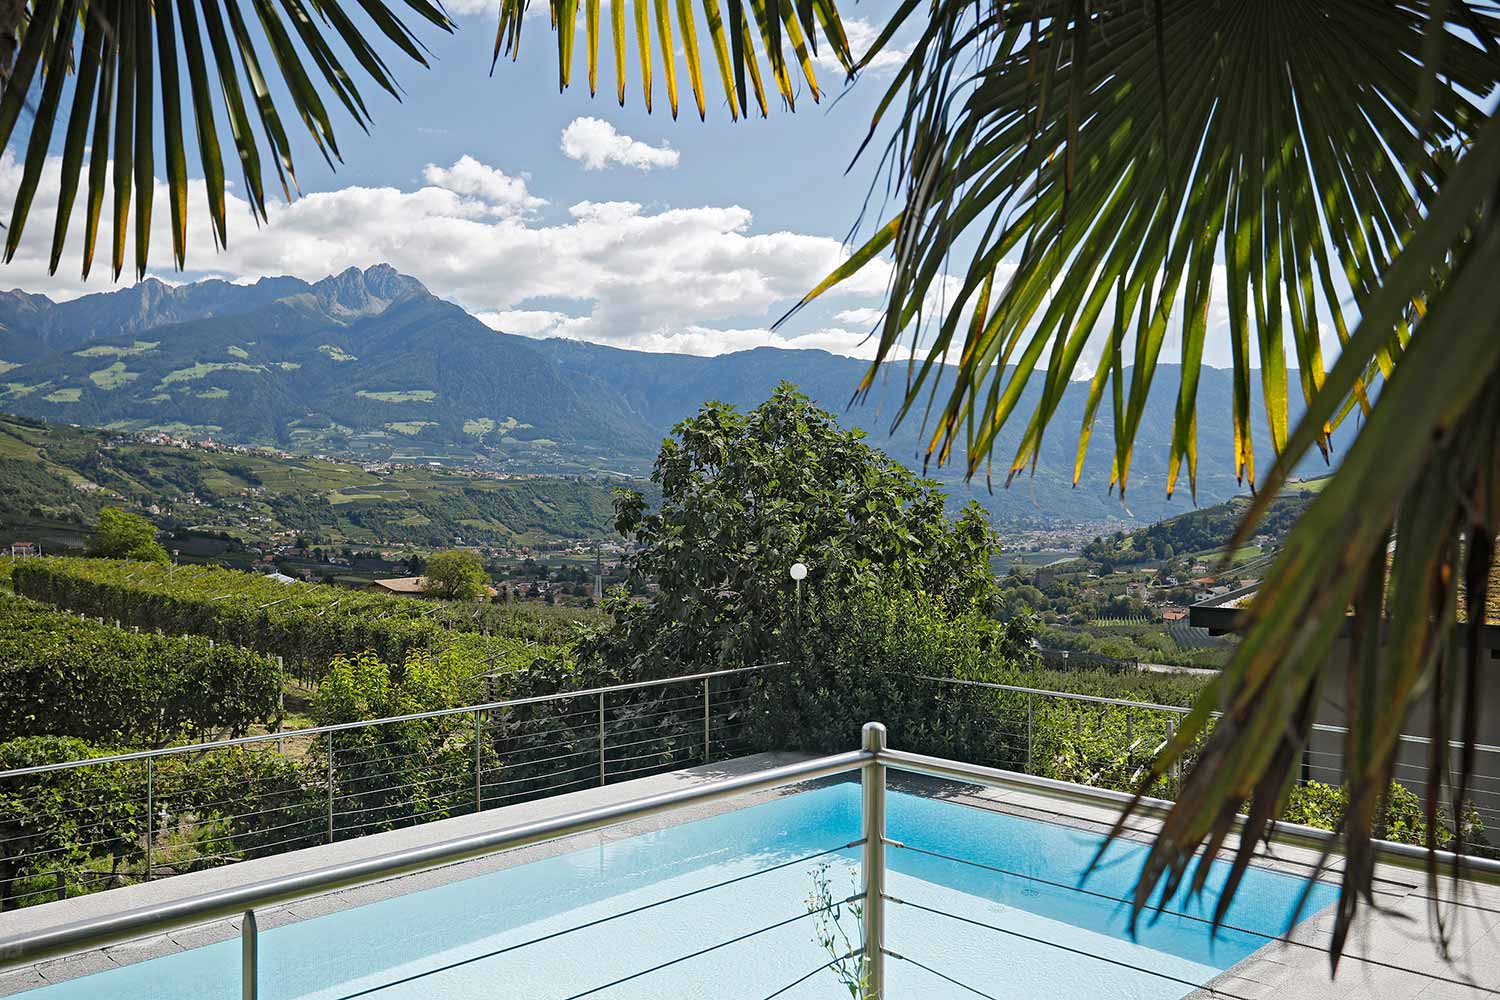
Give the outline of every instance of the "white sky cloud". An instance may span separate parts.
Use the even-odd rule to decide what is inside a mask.
[[[468,156],[449,166],[430,165],[423,172],[425,183],[412,189],[354,186],[269,204],[270,223],[255,227],[243,199],[228,193],[229,245],[222,253],[213,248],[201,180],[189,191],[189,275],[172,271],[166,189],[158,183],[151,252],[157,276],[174,283],[210,276],[242,281],[286,273],[312,281],[345,268],[385,262],[422,280],[433,293],[458,303],[498,330],[536,336],[567,336],[625,347],[710,353],[767,343],[855,351],[863,333],[807,333],[821,322],[812,314],[773,336],[765,328],[847,256],[839,240],[792,231],[756,232],[751,211],[735,204],[651,210],[631,201],[586,201],[537,217],[545,203],[522,177],[511,176]],[[46,276],[48,244],[57,200],[57,161],[45,170],[18,255],[0,271],[0,287],[19,287],[60,299],[111,289],[106,259],[96,260],[92,281],[77,278],[81,210],[75,210],[71,235],[58,276]],[[872,305],[884,292],[887,266],[877,261],[835,291],[833,306]],[[22,170],[8,151],[0,160],[0,202],[12,202]]]
[[[431,186],[476,199],[485,206],[485,213],[505,217],[529,214],[547,205],[546,200],[530,195],[525,178],[512,177],[465,154],[449,168],[428,164],[423,171],[423,177]]]
[[[562,131],[560,145],[565,155],[574,160],[581,162],[586,170],[601,170],[618,165],[643,171],[678,167],[681,155],[664,142],[661,146],[652,146],[619,132],[612,123],[596,117],[582,116],[574,119]]]
[[[863,57],[878,37],[882,28],[863,18],[844,17],[842,22],[849,42],[851,52],[856,62]],[[898,45],[894,39],[861,70],[861,76],[889,74],[893,72],[903,64],[911,53],[911,47]],[[841,83],[846,73],[834,54],[832,47],[825,42],[819,44],[815,64],[818,71],[828,74],[834,74],[833,82]]]
[[[883,316],[883,310],[877,307],[859,307],[840,311],[834,315],[835,322],[868,328],[879,322]]]

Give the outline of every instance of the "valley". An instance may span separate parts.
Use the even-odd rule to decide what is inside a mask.
[[[1159,388],[1145,404],[1127,505],[1106,490],[1111,414],[1101,409],[1080,488],[1071,486],[1077,438],[1061,431],[1048,435],[1037,464],[1004,490],[1004,465],[1019,440],[1020,422],[996,446],[993,491],[983,472],[965,483],[962,465],[925,465],[920,413],[890,428],[903,398],[904,382],[896,370],[881,376],[866,399],[850,406],[851,393],[867,369],[863,361],[818,351],[763,348],[714,357],[628,351],[571,340],[540,340],[496,331],[386,264],[309,282],[269,277],[245,286],[214,280],[173,287],[154,280],[61,303],[23,292],[0,293],[0,410],[60,423],[272,449],[358,462],[437,463],[489,473],[569,475],[648,475],[662,438],[710,399],[749,408],[763,401],[780,381],[789,381],[900,461],[937,478],[955,501],[978,500],[1002,528],[1030,531],[1085,530],[1139,525],[1192,509],[1186,482],[1170,500],[1164,489],[1175,392]],[[1204,368],[1199,389],[1202,408],[1226,418],[1200,422],[1198,503],[1213,504],[1242,491],[1231,472],[1230,373]],[[1055,421],[1072,429],[1082,425],[1088,386],[1074,382],[1063,395]],[[1021,395],[1019,413],[1037,406],[1037,389]],[[1272,449],[1257,430],[1256,454],[1267,463]],[[1339,431],[1333,454],[1341,455],[1349,431]],[[1162,380],[1175,383],[1173,366],[1161,365]],[[1265,426],[1257,409],[1252,426]]]

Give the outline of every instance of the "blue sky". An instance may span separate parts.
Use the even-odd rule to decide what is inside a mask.
[[[312,279],[346,268],[388,261],[502,330],[536,336],[572,336],[627,347],[709,354],[771,344],[862,354],[884,281],[873,272],[774,335],[768,328],[801,294],[837,264],[878,162],[873,154],[845,174],[891,72],[894,52],[835,103],[845,84],[825,48],[819,75],[826,98],[814,105],[803,86],[795,115],[773,105],[771,116],[732,123],[710,61],[707,121],[698,121],[679,57],[680,118],[670,118],[658,59],[654,113],[645,113],[632,51],[626,107],[616,105],[608,43],[601,55],[601,95],[588,96],[580,41],[574,85],[558,93],[555,39],[541,4],[529,14],[520,60],[489,69],[497,15],[488,0],[460,0],[448,6],[459,26],[453,35],[418,28],[433,53],[433,69],[425,71],[396,53],[390,61],[407,93],[400,104],[365,80],[361,88],[376,121],[367,136],[345,115],[335,125],[345,162],[331,171],[302,132],[293,138],[302,196],[272,207],[270,225],[256,228],[243,201],[231,206],[229,251],[213,250],[200,191],[190,196],[189,272],[172,270],[164,197],[157,197],[152,274],[170,282],[213,276],[242,281],[273,273]],[[57,180],[51,170],[41,186],[20,254],[0,275],[0,283],[62,298],[114,287],[100,267],[86,284],[78,280],[77,230],[56,278],[44,272]],[[870,36],[885,5],[854,4],[848,16],[854,42]],[[20,173],[12,153],[0,165],[0,201],[10,201]]]
[[[491,0],[453,0],[456,33],[417,28],[434,55],[427,71],[394,52],[389,60],[406,92],[401,103],[361,79],[375,122],[368,136],[330,100],[345,161],[332,171],[282,102],[295,147],[301,194],[288,203],[273,198],[270,224],[258,228],[232,185],[229,249],[218,253],[211,243],[201,189],[189,196],[189,272],[172,270],[164,189],[156,200],[152,274],[170,282],[214,276],[242,282],[285,273],[312,280],[347,268],[389,262],[499,330],[531,336],[563,336],[646,350],[714,354],[766,345],[814,348],[867,357],[884,285],[884,265],[873,265],[774,333],[770,324],[847,255],[847,238],[877,174],[881,141],[849,168],[876,106],[904,54],[902,37],[848,89],[825,46],[818,70],[825,100],[814,105],[803,84],[795,115],[774,104],[770,117],[731,122],[704,37],[707,121],[698,121],[679,57],[681,115],[672,121],[661,81],[659,50],[654,112],[644,109],[632,50],[625,107],[616,105],[608,42],[601,54],[601,96],[587,95],[581,30],[572,88],[558,92],[555,37],[539,2],[528,15],[520,60],[489,68],[497,16]],[[77,278],[78,221],[59,276],[46,275],[47,240],[56,199],[56,170],[47,171],[20,252],[0,274],[0,287],[14,286],[63,298],[114,287],[100,266],[87,284]],[[894,4],[866,0],[844,5],[854,49],[861,53]],[[0,162],[0,202],[10,202],[20,175],[13,151]],[[1211,336],[1206,363],[1228,366],[1227,340]],[[876,198],[865,229],[891,211]],[[1212,320],[1227,322],[1217,295]],[[1170,337],[1162,361],[1177,358]],[[219,134],[228,143],[228,128],[221,112]]]

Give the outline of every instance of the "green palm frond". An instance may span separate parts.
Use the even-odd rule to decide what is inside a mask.
[[[1216,264],[1224,268],[1235,371],[1233,412],[1237,473],[1254,485],[1255,460],[1250,427],[1255,352],[1273,447],[1287,445],[1291,392],[1310,400],[1325,379],[1319,325],[1348,338],[1347,299],[1370,295],[1446,172],[1446,148],[1486,118],[1477,96],[1492,92],[1500,71],[1473,31],[1496,32],[1496,13],[1453,2],[1441,47],[1443,86],[1436,88],[1423,60],[1431,43],[1424,3],[1197,0],[1019,0],[979,6],[948,0],[931,9],[908,0],[892,24],[927,13],[920,40],[881,104],[882,117],[900,112],[886,154],[903,187],[903,210],[855,255],[889,253],[894,267],[877,356],[863,389],[881,365],[905,352],[912,365],[912,390],[898,421],[926,408],[932,428],[928,457],[946,462],[960,441],[977,473],[1033,379],[1043,387],[1009,467],[1011,477],[1028,466],[1090,342],[1101,347],[1079,436],[1076,482],[1099,407],[1111,382],[1123,409],[1116,425],[1114,483],[1126,490],[1136,435],[1163,345],[1174,334],[1180,342],[1182,372],[1171,444],[1168,492],[1184,470],[1195,485],[1197,390]],[[1367,411],[1369,379],[1390,370],[1409,332],[1403,323],[1353,387],[1353,405]],[[958,378],[939,396],[937,375],[944,361],[956,364]],[[1288,342],[1296,360],[1298,387],[1289,387]],[[1321,444],[1345,411],[1340,409],[1322,429]],[[969,264],[950,275],[958,247]]]
[[[297,115],[330,165],[340,157],[327,101],[339,103],[361,128],[369,128],[370,114],[334,43],[357,62],[363,75],[397,98],[401,97],[388,65],[371,40],[381,37],[424,66],[423,47],[407,23],[382,0],[357,0],[367,24],[357,23],[339,0],[32,0],[25,5],[19,45],[0,94],[0,148],[9,148],[19,123],[28,119],[23,172],[6,234],[5,261],[17,253],[55,131],[64,133],[58,207],[52,238],[50,271],[60,264],[81,185],[85,191],[82,268],[86,277],[93,263],[107,179],[113,182],[110,253],[113,276],[121,274],[130,242],[137,276],[144,276],[148,261],[158,140],[163,148],[175,263],[184,266],[187,234],[187,159],[183,105],[190,104],[215,245],[226,246],[225,170],[215,114],[221,108],[227,118],[253,215],[267,218],[262,149],[269,153],[281,192],[289,198],[296,181],[291,145],[262,55],[268,51]],[[447,17],[433,0],[406,0],[411,12],[435,27],[452,30]],[[72,99],[63,107],[64,82],[74,73]]]
[[[789,109],[795,108],[796,77],[785,50],[789,46],[810,96],[817,102],[821,92],[812,61],[817,52],[819,33],[847,74],[853,75],[856,64],[834,0],[747,0],[728,0],[725,8],[716,0],[701,0],[703,27],[711,44],[722,90],[732,119],[750,115],[751,95],[763,118],[769,111],[755,44],[757,36],[772,80]],[[675,46],[680,42],[696,109],[701,120],[707,115],[699,27],[692,0],[649,0],[632,0],[632,31],[638,53],[642,98],[647,112],[653,107],[652,36],[657,38],[662,76],[673,118],[679,111]],[[568,87],[572,78],[579,0],[549,0],[550,21],[558,40],[559,89]],[[493,58],[518,57],[522,24],[530,0],[502,0]],[[611,0],[611,28],[618,101],[623,107],[627,92],[626,50],[629,45],[624,0]],[[601,35],[599,0],[585,0],[583,17],[589,94],[598,92],[598,51]],[[674,38],[673,6],[678,37]]]
[[[1500,292],[1500,120],[1492,120],[1462,158],[1375,292],[1362,302],[1362,319],[1241,531],[1249,531],[1295,460],[1305,453],[1415,301],[1424,305],[1391,377],[1340,469],[1299,521],[1251,608],[1245,640],[1216,684],[1217,697],[1204,699],[1154,766],[1153,782],[1203,734],[1210,710],[1222,710],[1149,856],[1134,902],[1140,911],[1158,888],[1174,893],[1186,878],[1199,890],[1208,871],[1194,861],[1200,847],[1218,854],[1246,802],[1243,836],[1234,860],[1239,873],[1284,806],[1310,737],[1312,706],[1329,693],[1347,704],[1349,733],[1344,747],[1350,802],[1342,833],[1346,864],[1331,953],[1341,955],[1359,897],[1370,899],[1381,791],[1394,779],[1399,738],[1409,713],[1418,713],[1431,741],[1426,768],[1427,847],[1448,846],[1463,864],[1465,830],[1455,822],[1456,844],[1438,845],[1436,818],[1444,804],[1472,802],[1482,672],[1490,669],[1481,641],[1500,518]],[[1352,642],[1347,692],[1324,692],[1340,636]],[[1440,868],[1429,853],[1428,874],[1435,890]]]
[[[1500,126],[1484,112],[1500,81],[1500,7],[1486,2],[1123,0],[1112,3],[1031,0],[978,7],[949,0],[929,9],[921,39],[876,117],[899,114],[886,155],[902,184],[902,209],[803,301],[807,302],[882,254],[892,258],[889,297],[872,377],[907,342],[911,389],[898,421],[918,411],[933,425],[929,456],[944,462],[961,441],[974,475],[1010,420],[1028,420],[1009,475],[1030,464],[1088,345],[1100,348],[1078,442],[1078,473],[1106,390],[1115,414],[1112,483],[1125,491],[1141,414],[1168,336],[1177,336],[1182,356],[1167,487],[1196,472],[1197,379],[1203,362],[1215,268],[1222,267],[1227,295],[1237,473],[1257,484],[1249,414],[1257,378],[1277,458],[1240,530],[1247,536],[1295,467],[1353,411],[1366,419],[1351,451],[1293,531],[1248,613],[1243,643],[1141,785],[1146,793],[1192,749],[1199,757],[1149,854],[1134,898],[1136,915],[1187,885],[1199,891],[1231,834],[1242,834],[1215,918],[1222,919],[1259,842],[1269,835],[1295,784],[1320,697],[1336,694],[1348,713],[1346,811],[1338,845],[1346,858],[1331,955],[1337,964],[1361,900],[1370,901],[1380,815],[1404,727],[1416,715],[1432,740],[1425,778],[1428,846],[1438,848],[1439,812],[1470,801],[1479,728],[1480,638],[1500,523]],[[1352,643],[1347,690],[1330,692],[1341,637]],[[1339,360],[1325,370],[1319,324],[1336,332]],[[1016,414],[1025,387],[1042,383],[1033,411]],[[939,366],[952,360],[958,377],[939,395]],[[1462,867],[1465,830],[1458,822],[1452,849]],[[1294,428],[1289,419],[1293,391],[1306,409]],[[1300,385],[1290,388],[1289,340]],[[947,273],[961,250],[967,268]],[[912,0],[896,20],[923,10]]]

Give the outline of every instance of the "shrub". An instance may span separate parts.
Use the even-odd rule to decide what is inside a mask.
[[[76,870],[90,861],[109,865],[110,874],[89,876],[90,883],[114,876],[123,864],[142,854],[145,825],[145,773],[143,763],[77,767],[0,780],[0,910],[53,898],[57,879],[77,883]],[[115,752],[70,737],[36,736],[0,742],[0,771],[107,756]]]
[[[1396,782],[1392,782],[1378,811],[1372,834],[1379,839],[1422,846],[1427,845],[1428,831],[1423,803],[1417,793]],[[1315,781],[1307,781],[1294,786],[1282,817],[1285,821],[1330,830],[1338,829],[1344,818],[1349,802],[1347,789]],[[1464,841],[1471,854],[1492,855],[1483,821],[1472,805],[1462,810]],[[1456,836],[1452,809],[1444,805],[1439,811],[1435,843],[1441,849],[1450,849]]]
[[[311,755],[333,773],[336,835],[361,835],[470,812],[475,808],[475,738],[472,714],[456,714],[342,730],[312,744]],[[369,654],[335,658],[314,702],[314,716],[319,725],[419,714],[474,702],[474,682],[462,657],[433,657],[419,650],[410,654],[399,670]],[[492,771],[498,763],[480,747],[480,768]]]
[[[273,659],[235,646],[214,643],[201,637],[170,637],[133,633],[47,608],[23,599],[0,596],[0,731],[10,735],[66,735],[99,743],[143,743],[154,747],[184,736],[214,733],[243,734],[254,722],[272,720],[278,711],[281,672]]]
[[[49,604],[177,635],[200,635],[282,657],[302,675],[319,675],[336,655],[372,652],[388,663],[401,664],[410,650],[444,648],[457,636],[467,636],[470,648],[494,638],[541,642],[568,642],[580,623],[601,620],[599,613],[557,609],[518,609],[476,604],[454,605],[337,588],[284,584],[253,574],[211,566],[164,566],[138,562],[47,557],[25,560],[12,572],[16,592]],[[509,647],[502,642],[495,650],[502,653]]]

